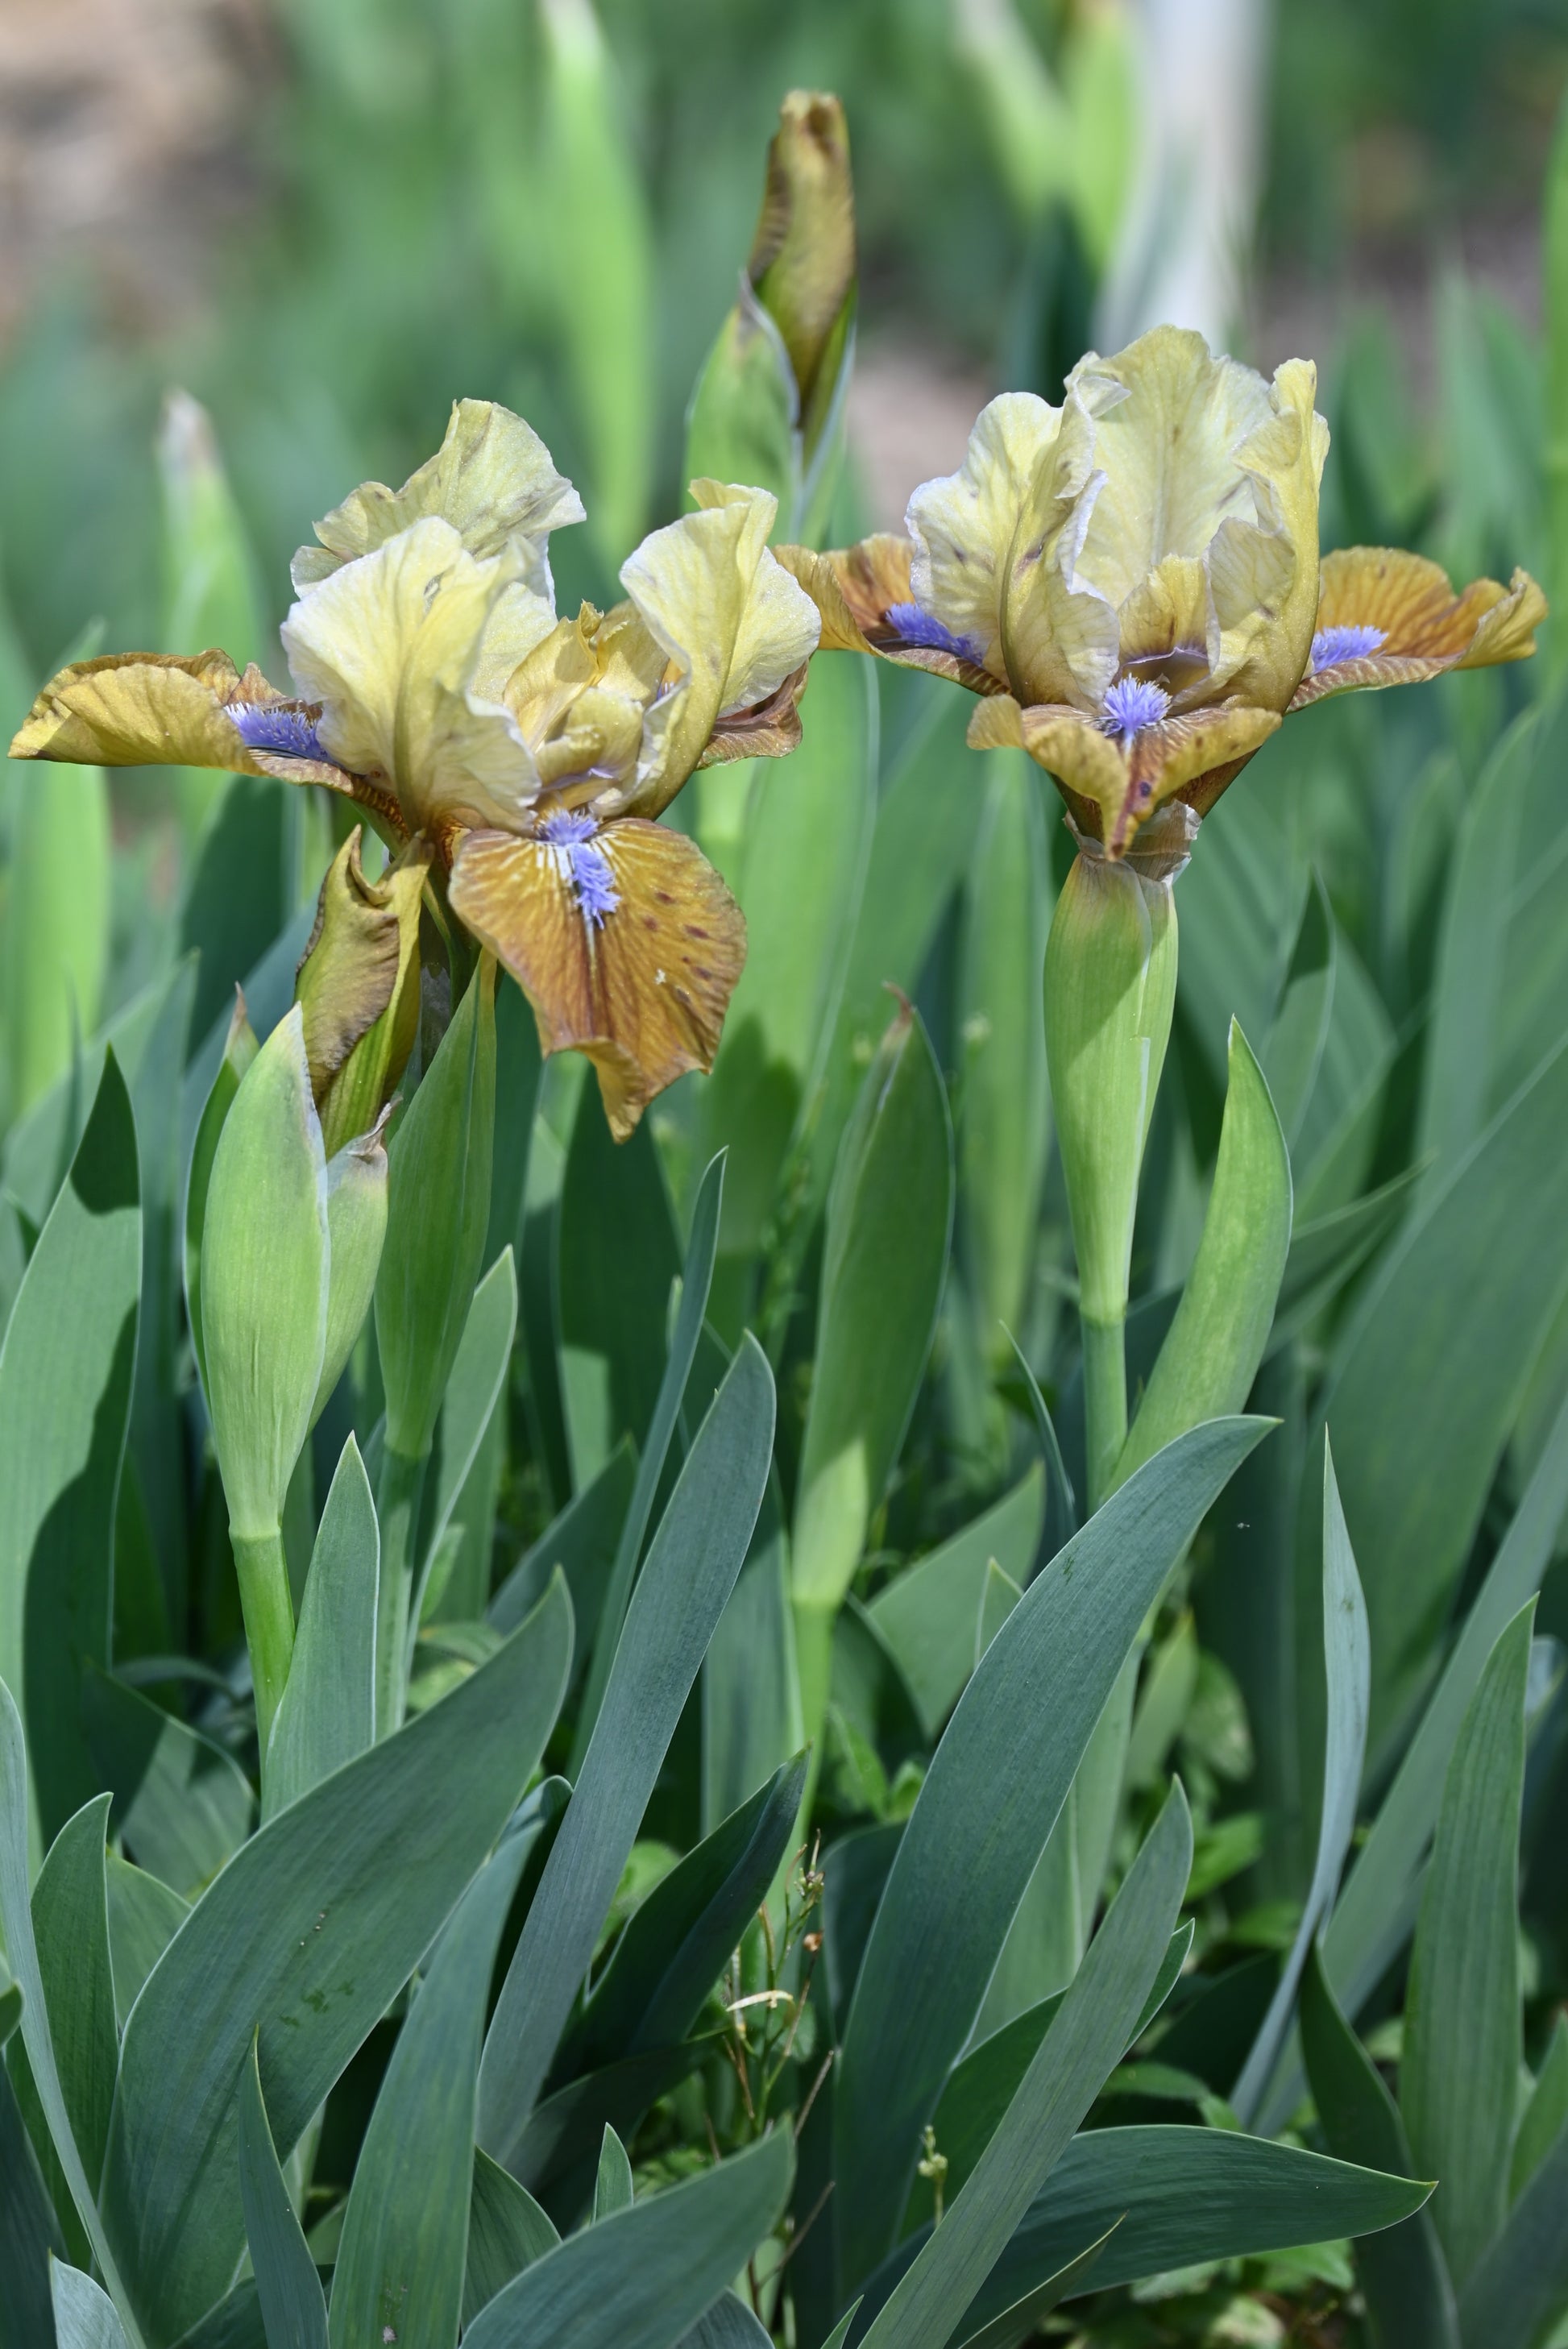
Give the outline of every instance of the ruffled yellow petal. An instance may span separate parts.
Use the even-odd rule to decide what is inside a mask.
[[[605,825],[593,843],[610,865],[620,903],[597,925],[586,918],[576,899],[563,854],[542,841],[492,832],[470,833],[460,844],[450,881],[450,903],[460,919],[511,970],[533,1004],[543,1052],[579,1049],[595,1064],[607,1118],[618,1140],[631,1133],[649,1100],[687,1070],[711,1068],[727,1008],[745,959],[745,920],[720,879],[685,834],[636,818]]]
[[[1008,393],[993,399],[981,412],[970,434],[964,463],[957,474],[926,482],[913,493],[906,522],[914,548],[910,595],[922,612],[971,648],[975,660],[1002,682],[1023,683],[1008,667],[1004,649],[1005,604],[1017,555],[1020,527],[1033,515],[1037,478],[1055,472],[1050,464],[1061,432],[1062,412],[1032,393]]]
[[[375,792],[360,793],[357,779],[325,759],[249,745],[230,711],[251,707],[298,717],[302,735],[308,737],[317,710],[276,691],[253,664],[242,676],[225,653],[211,649],[191,657],[137,653],[101,656],[64,668],[43,688],[9,748],[11,757],[114,766],[172,764],[314,781],[379,803]]]
[[[538,595],[550,599],[551,585],[546,549],[551,530],[584,520],[584,507],[571,483],[557,471],[543,443],[524,420],[496,402],[461,399],[454,404],[442,447],[396,492],[378,482],[366,482],[314,528],[320,545],[298,549],[292,566],[293,584],[302,593],[424,518],[438,517],[455,528],[470,554],[483,558],[511,550],[519,574]]]
[[[700,512],[743,512],[736,544],[736,563],[744,588],[729,656],[719,715],[727,718],[769,701],[819,647],[820,623],[813,605],[767,547],[767,535],[776,518],[776,502],[767,493],[707,480],[696,480],[689,486]]]
[[[1546,598],[1535,580],[1517,568],[1507,588],[1488,577],[1472,582],[1458,595],[1439,564],[1403,550],[1359,547],[1329,554],[1322,563],[1316,630],[1366,626],[1382,631],[1384,641],[1375,651],[1332,663],[1303,678],[1289,706],[1294,710],[1343,690],[1421,681],[1455,667],[1480,667],[1526,658],[1534,653],[1534,630],[1547,616]]]
[[[1076,709],[1059,705],[1022,707],[1010,696],[985,700],[971,719],[967,740],[976,748],[1019,747],[1056,778],[1081,831],[1103,843],[1108,855],[1117,859],[1128,852],[1140,828],[1161,807],[1177,797],[1202,812],[1282,721],[1277,712],[1231,703],[1172,717],[1142,729],[1125,745]]]
[[[444,839],[454,826],[520,822],[540,788],[535,762],[508,709],[471,690],[487,626],[517,575],[510,556],[476,560],[449,523],[430,518],[417,523],[311,589],[292,609],[282,633],[294,677],[324,708],[317,732],[331,754],[356,773],[384,781],[393,789],[408,831],[429,829]]]
[[[659,812],[675,795],[701,760],[720,719],[769,700],[817,647],[820,625],[814,604],[769,551],[766,541],[777,512],[776,501],[766,492],[703,482],[692,485],[700,509],[647,537],[620,574],[637,619],[664,657],[664,676],[645,711],[634,773],[600,793],[593,803],[603,813]]]
[[[1222,690],[1260,706],[1283,709],[1305,663],[1313,626],[1318,484],[1326,447],[1326,429],[1313,411],[1315,372],[1306,362],[1289,361],[1268,384],[1249,367],[1211,354],[1202,336],[1163,326],[1151,330],[1112,359],[1087,357],[1068,379],[1068,397],[1092,397],[1095,413],[1091,506],[1074,564],[1077,579],[1122,611],[1153,573],[1172,557],[1201,563],[1209,586],[1202,636],[1208,676],[1191,693],[1212,700]]]

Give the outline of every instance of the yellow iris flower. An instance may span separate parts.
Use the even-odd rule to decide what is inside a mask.
[[[698,511],[648,536],[622,568],[625,602],[557,621],[547,558],[549,531],[583,516],[581,504],[526,423],[490,402],[458,403],[442,449],[397,492],[366,483],[323,523],[293,565],[298,596],[282,630],[295,697],[213,650],[185,658],[134,652],[77,663],[49,681],[12,744],[12,756],[83,762],[205,766],[324,784],[361,804],[403,864],[429,868],[429,885],[529,993],[545,1051],[576,1048],[593,1060],[613,1130],[629,1134],[649,1099],[687,1068],[709,1068],[745,952],[744,919],[720,880],[686,836],[655,821],[697,767],[725,758],[786,753],[800,738],[796,705],[820,628],[815,606],[767,549],[777,505],[766,492],[695,482]]]
[[[881,535],[831,554],[779,550],[822,614],[822,648],[855,648],[951,677],[985,698],[968,731],[975,747],[1021,746],[1056,778],[1079,833],[1119,858],[1161,806],[1181,800],[1202,816],[1287,713],[1327,694],[1528,656],[1546,603],[1534,581],[1517,571],[1509,588],[1482,579],[1456,595],[1438,566],[1399,551],[1358,549],[1318,559],[1318,490],[1329,434],[1314,406],[1315,370],[1299,359],[1282,365],[1271,382],[1183,330],[1161,326],[1109,360],[1090,353],[1071,373],[1059,409],[1030,394],[1004,394],[982,410],[959,473],[918,488],[909,504],[906,538]]]

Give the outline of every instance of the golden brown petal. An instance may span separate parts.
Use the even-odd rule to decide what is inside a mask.
[[[909,570],[913,550],[909,539],[880,533],[847,549],[820,554],[789,544],[774,549],[778,561],[789,571],[816,604],[822,623],[819,650],[847,650],[878,654],[900,665],[943,676],[981,694],[998,694],[1006,688],[981,665],[938,647],[909,643],[885,618],[890,606],[913,601]]]
[[[533,1004],[542,1050],[581,1050],[595,1065],[607,1118],[617,1140],[629,1136],[649,1101],[686,1070],[711,1068],[728,1001],[745,962],[745,920],[721,881],[687,836],[658,823],[625,817],[603,826],[593,842],[610,864],[621,903],[597,926],[583,916],[561,854],[542,842],[489,831],[467,834],[458,854],[450,883],[450,903],[461,920],[510,969]]]
[[[801,664],[766,701],[720,719],[698,763],[699,767],[754,757],[782,757],[798,748],[803,736],[798,705],[808,680],[809,664]]]
[[[249,746],[226,709],[236,703],[299,713],[309,721],[319,714],[315,708],[281,694],[253,663],[242,676],[227,655],[213,648],[189,657],[138,652],[102,656],[65,667],[42,688],[10,747],[11,757],[109,766],[170,764],[318,782],[381,808],[381,797],[330,761]]]
[[[967,740],[974,748],[1021,747],[1056,779],[1080,830],[1102,841],[1111,859],[1124,855],[1140,828],[1160,807],[1179,797],[1202,813],[1281,722],[1278,713],[1233,702],[1174,717],[1141,729],[1126,747],[1082,713],[1063,704],[1021,708],[1011,696],[997,696],[985,701],[971,720]]]
[[[1458,595],[1439,564],[1404,550],[1360,547],[1331,553],[1322,563],[1316,630],[1367,626],[1383,630],[1385,642],[1374,652],[1331,665],[1304,677],[1289,706],[1293,711],[1336,692],[1421,681],[1450,669],[1488,666],[1529,657],[1534,650],[1533,632],[1546,616],[1546,600],[1535,580],[1517,568],[1507,588],[1489,577],[1473,581]]]
[[[118,766],[169,763],[262,772],[222,704],[240,698],[242,680],[232,660],[219,650],[182,658],[141,653],[103,656],[65,667],[42,688],[11,746],[11,756]],[[253,689],[245,698],[257,701],[268,698]]]

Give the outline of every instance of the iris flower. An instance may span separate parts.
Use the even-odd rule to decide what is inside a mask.
[[[906,539],[883,534],[828,555],[784,547],[779,557],[810,592],[823,617],[822,647],[859,649],[951,677],[985,698],[968,730],[975,747],[1021,746],[1056,778],[1079,833],[1116,859],[1161,806],[1181,800],[1202,816],[1288,713],[1328,694],[1527,657],[1546,604],[1534,581],[1517,570],[1509,588],[1481,579],[1457,595],[1438,566],[1397,550],[1356,549],[1318,561],[1318,489],[1329,434],[1314,408],[1315,370],[1299,359],[1282,365],[1270,383],[1186,331],[1161,326],[1109,360],[1090,353],[1071,373],[1059,409],[1030,394],[1003,394],[980,413],[960,472],[918,488],[909,504]]]
[[[529,427],[500,406],[458,403],[441,450],[397,492],[366,483],[323,523],[293,564],[297,599],[281,632],[296,694],[284,696],[253,666],[242,677],[223,653],[113,655],[68,667],[46,686],[12,746],[12,755],[115,764],[201,765],[322,784],[354,800],[404,863],[428,865],[428,887],[512,973],[532,1001],[544,1050],[580,1049],[594,1062],[612,1129],[629,1134],[649,1099],[687,1068],[709,1068],[745,952],[744,919],[722,883],[687,836],[655,821],[696,767],[723,759],[788,752],[800,738],[796,705],[820,628],[815,607],[766,547],[777,504],[767,492],[703,481],[692,485],[699,510],[647,537],[621,570],[626,601],[557,620],[546,554],[550,530],[582,517],[582,505]]]

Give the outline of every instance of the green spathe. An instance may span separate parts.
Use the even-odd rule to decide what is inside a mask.
[[[402,1720],[418,1523],[425,1474],[441,1401],[459,1350],[481,1265],[489,1222],[495,1108],[495,963],[485,954],[390,1144],[387,1234],[376,1288],[376,1328],[387,1403],[386,1443],[377,1495],[382,1541],[377,1625],[377,1729],[386,1735]]]
[[[308,1071],[300,1011],[295,1006],[279,1024],[244,1074],[222,1127],[208,1183],[201,1248],[201,1306],[208,1405],[226,1501],[256,1698],[258,1729],[263,1752],[287,1677],[295,1626],[280,1526],[291,1477],[310,1431],[325,1358],[330,1279],[326,1163]]]
[[[384,1120],[373,1131],[345,1145],[326,1167],[326,1207],[329,1244],[329,1281],[324,1360],[311,1416],[314,1425],[340,1379],[371,1305],[387,1225],[388,1158],[382,1138]]]
[[[327,1170],[306,1067],[301,1017],[296,1006],[274,1030],[240,1083],[219,1139],[208,1188],[201,1246],[201,1314],[210,1412],[232,1533],[244,1539],[270,1536],[279,1526],[291,1475],[308,1433],[325,1353],[329,1287]]]
[[[418,1460],[428,1453],[445,1387],[461,1339],[480,1266],[489,1215],[495,1090],[494,961],[485,955],[391,1143],[387,1240],[376,1288],[377,1330],[387,1402],[387,1450]]]

